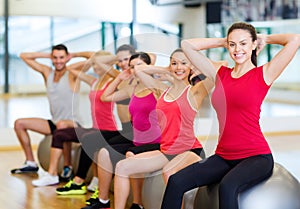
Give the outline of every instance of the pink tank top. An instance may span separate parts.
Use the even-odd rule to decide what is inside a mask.
[[[225,159],[231,160],[244,158],[261,154],[270,154],[271,152],[268,144],[261,130],[259,121],[260,119],[261,105],[270,87],[265,82],[263,76],[263,70],[262,66],[254,68],[239,78],[233,78],[231,75],[232,69],[222,66],[217,73],[216,86],[212,96],[212,103],[217,113],[219,124],[219,142],[217,146],[216,153]]]
[[[145,144],[149,144],[160,143],[161,137],[161,131],[159,126],[158,121],[156,110],[156,105],[157,101],[152,92],[146,96],[142,97],[138,97],[134,95],[132,95],[129,105],[129,110],[131,115],[133,128],[133,141],[136,146]]]
[[[162,132],[162,137],[161,144],[160,148],[162,152],[170,155],[179,154],[192,149],[199,148],[203,147],[195,136],[194,131],[194,121],[197,111],[190,104],[188,97],[188,93],[191,86],[187,86],[182,92],[180,96],[174,100],[170,101],[165,98],[168,91],[169,90],[165,91],[158,101],[157,104],[157,109],[159,121]]]
[[[117,126],[114,114],[113,113],[114,103],[112,102],[104,102],[100,99],[103,93],[108,86],[110,84],[108,83],[100,90],[91,90],[89,94],[89,97],[91,106],[92,120],[93,124],[93,128],[101,130],[115,131],[117,130]],[[97,82],[96,80],[92,88],[93,89],[94,85],[98,83]]]

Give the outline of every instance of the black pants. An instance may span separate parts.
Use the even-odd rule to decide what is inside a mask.
[[[81,149],[79,161],[78,168],[76,175],[77,176],[83,179],[85,179],[88,171],[93,161],[95,153],[105,146],[114,144],[118,143],[122,142],[117,140],[112,140],[117,136],[121,134],[117,131],[99,131],[97,132],[85,135],[80,141],[81,145]]]
[[[181,209],[182,199],[185,192],[195,188],[210,184],[219,183],[219,209],[238,209],[238,194],[243,191],[250,188],[266,179],[270,177],[272,173],[274,164],[273,158],[271,154],[267,155],[260,155],[238,160],[226,160],[217,155],[212,156],[199,162],[193,164],[181,170],[170,177],[167,185],[162,204],[162,209]]]

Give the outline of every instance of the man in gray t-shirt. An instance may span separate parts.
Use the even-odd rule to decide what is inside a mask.
[[[69,68],[80,70],[86,61],[82,61],[66,66],[67,62],[72,58],[81,57],[88,59],[92,56],[93,52],[83,52],[69,53],[67,48],[64,44],[60,44],[52,47],[51,53],[37,52],[25,52],[20,54],[20,58],[30,67],[34,70],[42,74],[44,79],[47,91],[47,95],[50,105],[51,119],[35,118],[22,118],[15,120],[14,129],[25,154],[26,160],[22,167],[11,170],[11,174],[20,173],[37,172],[39,168],[34,158],[28,131],[31,131],[47,135],[52,134],[57,129],[72,127],[76,127],[80,122],[78,115],[78,110],[79,104],[73,104],[79,102],[78,95],[80,86],[80,82],[76,82],[76,77],[72,74],[68,72]],[[46,58],[51,59],[54,69],[50,66],[48,66],[37,61],[39,58]],[[65,159],[65,164],[69,164],[70,159]]]

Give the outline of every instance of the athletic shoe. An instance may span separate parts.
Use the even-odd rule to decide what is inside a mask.
[[[83,183],[79,185],[78,185],[72,180],[70,180],[64,187],[58,188],[56,189],[56,193],[62,195],[82,195],[87,193],[87,189],[86,188],[85,183]]]
[[[130,208],[131,209],[143,209],[145,208],[141,205],[134,203],[133,202]]]
[[[102,203],[98,200],[97,202],[92,205],[87,206],[80,209],[110,209],[110,200],[108,203],[104,204]]]
[[[20,168],[12,169],[11,172],[13,174],[29,173],[36,173],[39,169],[39,167],[38,166],[33,164],[34,165],[29,165],[27,161],[26,161],[22,167]]]
[[[46,174],[37,180],[33,180],[32,183],[33,185],[38,187],[42,186],[46,186],[55,185],[59,183],[59,177],[57,176],[49,175],[51,174],[47,173]]]
[[[86,199],[86,205],[93,205],[93,204],[98,202],[99,201],[98,197],[99,191],[97,188],[95,191],[87,201]]]
[[[69,181],[73,178],[73,171],[72,166],[64,166],[64,167],[61,174],[59,178],[60,178],[60,181],[68,182]]]
[[[87,190],[91,192],[95,192],[98,188],[98,178],[97,177],[93,177],[90,183],[87,188]]]

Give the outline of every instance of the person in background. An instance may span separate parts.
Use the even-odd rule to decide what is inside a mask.
[[[14,125],[14,129],[25,155],[25,163],[21,167],[10,170],[12,174],[16,174],[32,172],[37,172],[39,168],[34,158],[30,138],[28,131],[31,131],[46,135],[50,135],[57,129],[72,127],[78,127],[81,121],[79,114],[79,95],[78,95],[80,84],[76,82],[76,78],[73,74],[69,73],[68,69],[80,70],[82,68],[85,61],[81,61],[67,66],[67,63],[73,58],[81,57],[87,59],[95,52],[89,52],[89,51],[69,53],[67,47],[61,43],[52,47],[51,53],[37,52],[24,52],[20,54],[21,59],[30,67],[42,75],[46,86],[47,96],[50,105],[51,119],[37,118],[20,118],[15,121]],[[50,66],[41,63],[36,59],[51,59],[54,69]],[[70,164],[70,158],[65,158],[64,160],[66,165]],[[66,145],[65,150],[66,153],[70,152],[71,147]]]
[[[274,164],[272,153],[268,144],[262,132],[259,121],[260,119],[261,105],[265,97],[273,83],[278,78],[294,57],[300,45],[300,34],[257,34],[255,28],[250,24],[242,22],[238,22],[231,25],[225,38],[199,38],[183,40],[181,44],[183,49],[195,67],[200,69],[205,75],[215,83],[215,87],[211,98],[213,106],[217,114],[219,125],[219,137],[217,146],[214,154],[206,159],[195,163],[178,172],[170,177],[165,191],[161,209],[180,209],[182,204],[182,199],[185,192],[194,188],[200,187],[205,185],[219,183],[219,209],[238,209],[238,194],[256,185],[270,177],[272,173]],[[212,60],[198,51],[221,47],[227,48],[230,56],[235,63],[233,67],[222,66],[218,67],[212,65]],[[257,54],[268,44],[280,44],[282,47],[270,61],[262,65],[257,66]]]
[[[126,157],[135,155],[144,152],[159,149],[159,144],[161,137],[161,133],[155,109],[157,101],[157,95],[145,87],[142,82],[139,81],[133,73],[132,69],[137,65],[143,66],[151,64],[151,58],[147,53],[141,52],[137,52],[130,57],[129,62],[130,70],[124,71],[118,76],[106,90],[102,96],[102,100],[107,101],[113,101],[117,102],[126,98],[130,98],[129,109],[132,120],[133,128],[133,138],[128,143],[116,144],[103,148],[99,151],[97,164],[98,166],[99,192],[95,198],[87,201],[88,206],[83,209],[110,208],[109,192],[113,176],[113,171],[116,163]],[[144,178],[136,178],[131,181],[134,190],[133,203],[130,208],[133,209],[138,208],[142,201],[141,194]],[[127,87],[124,86],[122,89],[116,90],[120,83],[129,80]]]

